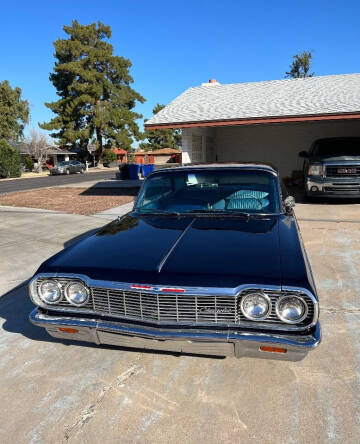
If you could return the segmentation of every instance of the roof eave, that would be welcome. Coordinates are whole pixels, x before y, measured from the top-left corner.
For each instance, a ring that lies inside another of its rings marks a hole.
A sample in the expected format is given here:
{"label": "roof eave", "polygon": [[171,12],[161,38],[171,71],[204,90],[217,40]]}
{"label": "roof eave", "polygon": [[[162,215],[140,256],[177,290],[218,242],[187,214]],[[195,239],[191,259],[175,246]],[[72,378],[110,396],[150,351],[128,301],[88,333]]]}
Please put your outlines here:
{"label": "roof eave", "polygon": [[210,127],[225,126],[247,125],[260,124],[282,123],[301,122],[310,122],[332,120],[360,119],[360,111],[347,113],[332,113],[308,115],[288,116],[260,117],[237,119],[199,121],[166,123],[145,124],[145,129],[148,130],[172,128]]}

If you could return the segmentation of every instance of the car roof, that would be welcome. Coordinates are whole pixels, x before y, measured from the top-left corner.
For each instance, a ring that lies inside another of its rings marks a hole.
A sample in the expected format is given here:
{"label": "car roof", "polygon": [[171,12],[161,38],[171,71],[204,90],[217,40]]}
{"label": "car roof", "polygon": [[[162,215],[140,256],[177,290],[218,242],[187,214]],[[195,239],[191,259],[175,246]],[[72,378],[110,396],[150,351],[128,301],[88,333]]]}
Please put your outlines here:
{"label": "car roof", "polygon": [[153,173],[169,171],[167,172],[182,171],[192,170],[199,169],[210,169],[214,170],[229,169],[237,169],[256,170],[267,171],[273,173],[278,174],[278,171],[276,167],[270,164],[265,163],[249,162],[241,162],[237,163],[236,162],[232,163],[217,163],[209,164],[197,163],[199,164],[193,163],[184,165],[165,168],[158,169]]}

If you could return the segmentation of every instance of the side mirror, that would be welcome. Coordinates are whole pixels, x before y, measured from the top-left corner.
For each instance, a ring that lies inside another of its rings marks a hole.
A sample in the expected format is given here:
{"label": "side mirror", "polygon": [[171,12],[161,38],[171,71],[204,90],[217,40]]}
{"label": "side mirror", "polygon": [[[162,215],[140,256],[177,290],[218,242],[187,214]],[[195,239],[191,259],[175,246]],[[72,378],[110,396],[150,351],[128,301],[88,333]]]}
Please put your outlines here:
{"label": "side mirror", "polygon": [[306,151],[302,151],[298,153],[298,156],[303,158],[307,158],[309,157],[309,153]]}
{"label": "side mirror", "polygon": [[296,207],[295,206],[295,198],[292,196],[288,196],[283,202],[286,212],[290,212],[292,208]]}

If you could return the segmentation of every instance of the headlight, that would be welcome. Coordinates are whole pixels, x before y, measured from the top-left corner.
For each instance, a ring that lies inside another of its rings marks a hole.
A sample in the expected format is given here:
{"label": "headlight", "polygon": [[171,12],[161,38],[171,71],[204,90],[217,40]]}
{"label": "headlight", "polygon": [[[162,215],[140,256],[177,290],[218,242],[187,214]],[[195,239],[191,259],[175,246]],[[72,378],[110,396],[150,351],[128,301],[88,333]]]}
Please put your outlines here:
{"label": "headlight", "polygon": [[89,298],[89,293],[87,288],[82,284],[78,282],[71,282],[66,286],[65,291],[65,296],[69,303],[76,306],[80,306],[84,305],[88,302]]}
{"label": "headlight", "polygon": [[323,175],[323,165],[309,165],[308,172],[309,175]]}
{"label": "headlight", "polygon": [[307,305],[301,297],[292,295],[286,296],[279,297],[279,299],[276,305],[276,312],[278,317],[283,321],[290,324],[300,323],[302,320],[306,318],[308,310]]}
{"label": "headlight", "polygon": [[38,294],[42,301],[46,303],[47,304],[54,304],[58,303],[61,299],[62,295],[61,291],[61,287],[59,283],[53,280],[45,280],[39,284],[38,290]]}
{"label": "headlight", "polygon": [[245,317],[251,320],[261,320],[266,318],[269,312],[271,307],[271,303],[270,299],[267,295],[260,293],[252,293],[242,298],[241,303],[241,310]]}

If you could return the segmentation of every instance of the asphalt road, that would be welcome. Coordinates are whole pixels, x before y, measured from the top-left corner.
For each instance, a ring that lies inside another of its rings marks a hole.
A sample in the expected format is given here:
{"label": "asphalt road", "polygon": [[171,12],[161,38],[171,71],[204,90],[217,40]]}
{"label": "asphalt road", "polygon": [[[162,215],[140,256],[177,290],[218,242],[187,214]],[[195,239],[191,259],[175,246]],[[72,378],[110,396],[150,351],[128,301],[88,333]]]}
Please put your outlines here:
{"label": "asphalt road", "polygon": [[253,443],[276,444],[341,443],[358,444],[360,433],[360,334],[359,274],[360,252],[359,241],[360,205],[298,205],[296,209],[305,244],[313,269],[320,297],[323,340],[320,346],[302,361],[297,363],[245,358],[239,360],[145,352],[54,339],[27,321],[32,306],[27,293],[26,282],[40,262],[68,244],[68,240],[103,223],[99,218],[56,213],[32,209],[0,208],[0,379],[0,440],[1,444],[26,443],[40,444],[55,443],[81,444],[146,443],[172,444],[185,443]]}
{"label": "asphalt road", "polygon": [[115,170],[110,170],[108,171],[93,172],[82,174],[78,174],[50,176],[34,178],[7,180],[0,180],[0,194],[41,188],[62,185],[85,182],[106,179],[110,179],[115,177]]}

